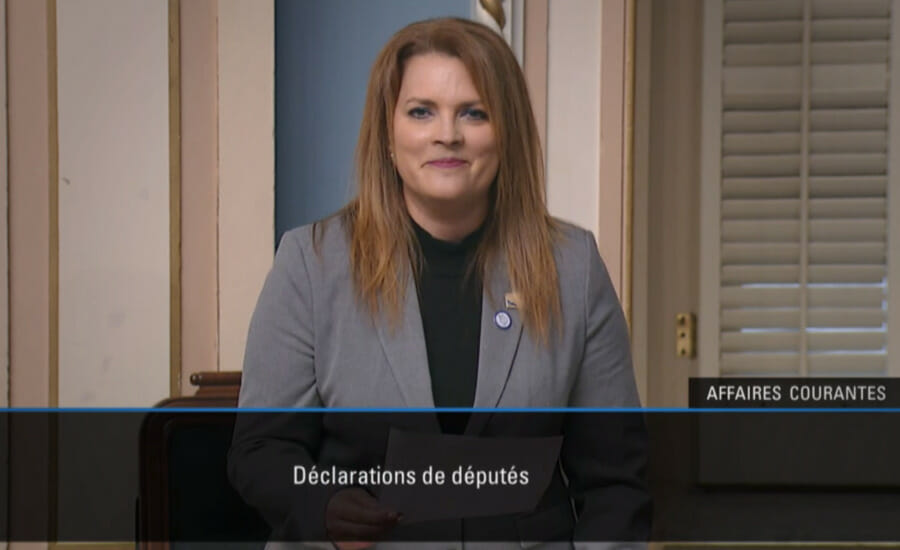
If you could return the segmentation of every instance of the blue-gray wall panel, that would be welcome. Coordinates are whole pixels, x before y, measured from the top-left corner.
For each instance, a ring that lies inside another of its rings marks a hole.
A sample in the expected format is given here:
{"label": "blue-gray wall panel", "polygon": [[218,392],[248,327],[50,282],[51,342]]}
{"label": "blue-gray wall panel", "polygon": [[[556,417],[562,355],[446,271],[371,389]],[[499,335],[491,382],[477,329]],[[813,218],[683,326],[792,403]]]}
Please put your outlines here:
{"label": "blue-gray wall panel", "polygon": [[275,166],[276,174],[275,207],[276,243],[287,229],[323,218],[343,206],[353,194],[352,163],[370,68],[378,51],[394,32],[410,22],[441,16],[469,17],[471,0],[275,0]]}

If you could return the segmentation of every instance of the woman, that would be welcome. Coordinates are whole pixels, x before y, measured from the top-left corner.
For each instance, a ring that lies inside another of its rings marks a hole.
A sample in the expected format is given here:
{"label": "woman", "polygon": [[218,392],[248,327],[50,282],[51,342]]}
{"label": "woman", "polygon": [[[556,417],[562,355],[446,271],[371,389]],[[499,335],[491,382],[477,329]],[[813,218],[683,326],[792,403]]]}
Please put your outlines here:
{"label": "woman", "polygon": [[[506,42],[485,26],[461,19],[439,19],[412,24],[396,33],[378,55],[371,74],[357,150],[358,197],[331,219],[285,233],[255,311],[247,341],[240,407],[316,408],[477,407],[639,407],[631,366],[627,332],[620,306],[591,234],[549,217],[543,198],[542,153],[523,75]],[[230,467],[231,479],[244,498],[263,513],[282,540],[334,540],[344,548],[359,547],[342,541],[390,538],[403,512],[382,505],[365,489],[330,486],[296,492],[278,476],[262,480],[259,471],[284,472],[298,464],[357,466],[366,460],[362,442],[384,451],[379,433],[339,415],[293,415],[279,417],[242,415],[236,428]],[[492,519],[491,528],[472,520],[463,532],[507,532],[517,541],[556,538],[631,540],[647,535],[649,502],[642,481],[643,433],[639,422],[624,421],[605,440],[584,414],[541,422],[541,433],[560,433],[565,437],[559,466],[536,512]],[[500,415],[419,414],[411,428],[474,435],[513,435]],[[574,499],[578,518],[572,516],[570,498]],[[544,526],[532,533],[523,524]]]}

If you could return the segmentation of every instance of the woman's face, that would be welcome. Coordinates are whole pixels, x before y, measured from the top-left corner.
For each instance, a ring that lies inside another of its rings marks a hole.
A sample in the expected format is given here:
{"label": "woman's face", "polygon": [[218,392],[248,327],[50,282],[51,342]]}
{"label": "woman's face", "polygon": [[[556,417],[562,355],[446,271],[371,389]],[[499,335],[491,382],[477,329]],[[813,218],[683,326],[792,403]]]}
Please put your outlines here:
{"label": "woman's face", "polygon": [[403,184],[404,198],[411,216],[422,226],[429,229],[423,218],[479,215],[475,228],[487,212],[489,188],[498,171],[499,159],[493,125],[464,64],[457,58],[435,53],[416,55],[407,61],[393,119],[394,145],[394,161]]}

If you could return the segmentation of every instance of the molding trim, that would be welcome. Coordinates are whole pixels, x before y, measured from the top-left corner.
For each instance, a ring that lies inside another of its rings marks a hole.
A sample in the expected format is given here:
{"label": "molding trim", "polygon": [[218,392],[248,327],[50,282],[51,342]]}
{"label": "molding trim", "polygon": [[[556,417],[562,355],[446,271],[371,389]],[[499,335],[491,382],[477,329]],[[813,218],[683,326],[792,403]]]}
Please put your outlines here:
{"label": "molding trim", "polygon": [[33,0],[9,0],[6,7],[7,23],[7,51],[8,151],[10,162],[8,166],[9,283],[10,343],[10,406],[45,407],[49,405],[49,301],[48,262],[50,255],[47,232],[50,226],[48,214],[49,171],[47,93],[47,3]]}
{"label": "molding trim", "polygon": [[168,81],[169,103],[169,224],[170,246],[170,325],[169,329],[170,347],[169,391],[170,398],[181,395],[182,361],[181,318],[182,314],[181,301],[181,125],[180,36],[180,0],[168,0]]}
{"label": "molding trim", "polygon": [[[10,365],[9,342],[9,243],[8,202],[9,194],[8,177],[9,173],[8,154],[7,75],[6,30],[6,0],[0,0],[0,250],[0,305],[0,310],[3,316],[0,325],[0,407],[9,407],[9,383]],[[6,437],[0,440],[0,510],[9,510],[10,494],[9,475],[10,471],[9,434],[7,430]],[[0,517],[0,531],[9,533],[9,513],[3,513]],[[0,540],[0,550],[7,550],[8,542]]]}
{"label": "molding trim", "polygon": [[195,389],[188,380],[193,371],[219,371],[218,264],[218,79],[217,0],[192,0],[180,3],[179,73],[180,101],[180,252],[180,329],[180,395],[191,395]]}
{"label": "molding trim", "polygon": [[[888,332],[887,351],[888,363],[885,374],[890,377],[900,376],[900,340],[897,336],[900,332],[900,190],[897,179],[900,172],[900,155],[894,149],[889,156],[888,164],[889,184],[887,193],[888,209],[887,252],[888,256],[887,305]],[[890,79],[888,123],[889,143],[895,143],[894,138],[900,137],[900,81],[900,74],[900,2],[893,0],[890,7],[892,13],[890,35],[889,70]]]}
{"label": "molding trim", "polygon": [[647,0],[635,0],[634,7],[632,69],[633,73],[632,114],[631,165],[629,169],[632,184],[631,197],[630,247],[631,251],[629,284],[631,289],[630,320],[633,365],[641,401],[645,406],[649,406],[648,365],[648,301],[649,297],[648,274],[649,162],[650,82],[652,3]]}
{"label": "molding trim", "polygon": [[720,377],[719,361],[720,357],[720,262],[721,152],[722,62],[723,50],[722,41],[724,0],[711,0],[703,4],[701,45],[702,59],[700,79],[701,85],[699,179],[699,272],[699,303],[697,333],[697,347],[698,377]]}
{"label": "molding trim", "polygon": [[49,189],[48,198],[49,220],[49,315],[49,372],[48,407],[57,407],[59,402],[59,162],[57,60],[57,23],[56,0],[47,0],[47,57],[48,113]]}
{"label": "molding trim", "polygon": [[523,66],[542,147],[542,152],[544,156],[544,166],[546,174],[547,120],[548,30],[548,17],[549,11],[548,0],[531,0],[523,6]]}
{"label": "molding trim", "polygon": [[[552,215],[581,226],[593,233],[598,243],[600,254],[606,260],[612,279],[617,281],[618,268],[611,265],[619,259],[618,237],[607,239],[610,234],[600,230],[598,206],[601,192],[600,147],[601,133],[601,71],[602,67],[601,44],[601,19],[607,6],[592,0],[570,0],[563,2],[549,2],[548,27],[547,94],[547,140],[546,145],[547,167],[546,193],[548,209]],[[620,226],[619,218],[617,213],[609,224],[617,233]],[[615,242],[614,253],[610,253],[609,242]],[[615,203],[616,212],[620,207],[617,199]],[[577,56],[570,55],[574,51],[580,51]],[[572,109],[571,105],[578,105],[579,109]]]}
{"label": "molding trim", "polygon": [[629,330],[631,332],[633,314],[632,310],[633,296],[633,259],[634,177],[634,121],[635,89],[635,0],[625,0],[624,73],[623,124],[623,226],[622,238],[623,242],[622,275],[622,305]]}
{"label": "molding trim", "polygon": [[[48,205],[49,219],[48,240],[49,258],[48,262],[49,302],[48,322],[49,332],[48,363],[49,369],[48,406],[52,408],[59,406],[59,155],[57,21],[57,0],[46,0],[48,111],[48,160],[49,174]],[[58,441],[57,418],[50,418],[48,422],[48,511],[48,530],[51,540],[56,539],[58,526],[58,466]]]}
{"label": "molding trim", "polygon": [[598,229],[597,238],[601,255],[605,261],[630,326],[630,293],[626,260],[631,254],[625,250],[630,243],[626,230],[629,222],[627,213],[631,205],[631,199],[627,195],[632,189],[627,163],[630,152],[629,142],[631,118],[629,111],[632,100],[626,96],[633,89],[628,81],[627,64],[629,60],[628,43],[630,38],[627,28],[627,0],[608,0],[602,3],[600,18],[599,41],[600,72],[599,93],[600,114],[599,119],[599,146],[595,153],[599,160],[599,170],[596,225]]}
{"label": "molding trim", "polygon": [[[9,383],[10,365],[9,342],[9,229],[8,206],[9,190],[8,177],[9,177],[7,92],[6,11],[6,0],[0,0],[0,217],[0,246],[2,253],[0,268],[0,310],[4,314],[0,331],[0,387],[0,406],[9,406]],[[0,453],[0,464],[5,463],[6,451]],[[4,496],[0,494],[0,503],[5,503]],[[6,518],[0,518],[0,523],[4,522]],[[6,480],[1,472],[0,479]]]}
{"label": "molding trim", "polygon": [[218,52],[218,282],[219,312],[218,316],[219,370],[241,370],[249,322],[265,278],[271,267],[274,251],[274,0],[219,0],[217,20]]}

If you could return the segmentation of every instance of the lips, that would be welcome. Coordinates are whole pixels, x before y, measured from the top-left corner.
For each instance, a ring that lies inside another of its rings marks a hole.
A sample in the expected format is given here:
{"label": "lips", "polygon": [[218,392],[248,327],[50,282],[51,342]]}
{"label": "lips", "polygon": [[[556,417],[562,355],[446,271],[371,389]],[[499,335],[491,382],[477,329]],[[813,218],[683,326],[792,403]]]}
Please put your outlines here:
{"label": "lips", "polygon": [[428,164],[436,167],[443,168],[454,168],[459,167],[467,163],[461,159],[449,158],[445,158],[428,162]]}

